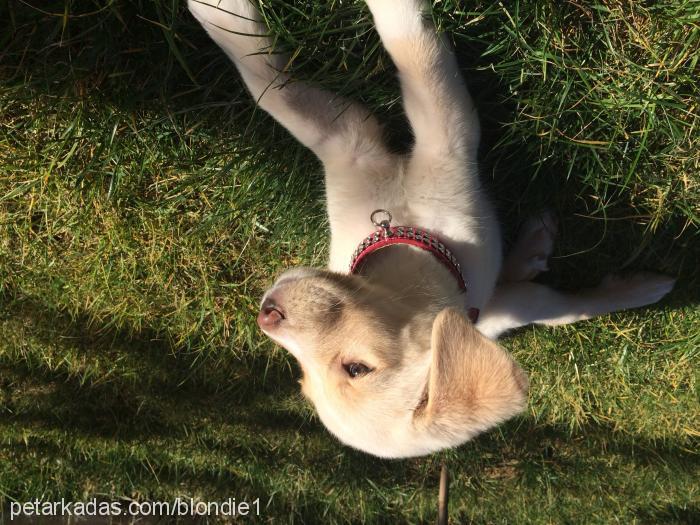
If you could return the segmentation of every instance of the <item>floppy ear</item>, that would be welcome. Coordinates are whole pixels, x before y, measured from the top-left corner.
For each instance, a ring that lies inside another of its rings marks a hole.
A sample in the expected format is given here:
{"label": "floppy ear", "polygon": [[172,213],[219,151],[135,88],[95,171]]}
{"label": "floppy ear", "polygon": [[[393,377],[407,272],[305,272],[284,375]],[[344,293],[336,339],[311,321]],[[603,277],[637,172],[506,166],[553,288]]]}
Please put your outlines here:
{"label": "floppy ear", "polygon": [[452,307],[441,311],[433,322],[431,342],[432,355],[427,390],[427,402],[421,404],[415,414],[417,424],[429,427],[429,431],[460,443],[520,412],[526,406],[528,383],[526,375],[505,350],[481,334],[463,313]]}

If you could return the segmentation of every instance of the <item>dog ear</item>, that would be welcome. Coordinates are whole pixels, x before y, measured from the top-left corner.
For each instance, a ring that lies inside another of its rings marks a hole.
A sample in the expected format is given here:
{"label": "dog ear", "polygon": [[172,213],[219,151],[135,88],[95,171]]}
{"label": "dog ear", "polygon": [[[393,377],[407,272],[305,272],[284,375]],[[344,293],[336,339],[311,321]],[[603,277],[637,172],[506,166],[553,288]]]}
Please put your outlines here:
{"label": "dog ear", "polygon": [[431,345],[432,356],[427,388],[427,397],[415,411],[415,423],[427,427],[429,432],[458,443],[464,442],[477,434],[519,413],[526,406],[528,385],[527,376],[505,350],[481,334],[464,314],[452,307],[441,311],[434,320],[432,328]]}

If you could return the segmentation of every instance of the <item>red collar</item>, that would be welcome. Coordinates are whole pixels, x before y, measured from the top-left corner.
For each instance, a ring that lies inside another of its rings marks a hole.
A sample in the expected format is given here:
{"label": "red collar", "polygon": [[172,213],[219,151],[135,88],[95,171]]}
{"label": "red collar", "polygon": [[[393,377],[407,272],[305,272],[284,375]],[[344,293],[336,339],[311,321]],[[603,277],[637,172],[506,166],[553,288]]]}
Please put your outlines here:
{"label": "red collar", "polygon": [[[455,256],[447,246],[434,235],[421,228],[402,226],[390,226],[392,216],[388,211],[381,209],[374,211],[371,215],[371,222],[377,226],[377,231],[369,235],[359,244],[352,257],[349,270],[351,274],[357,273],[362,264],[369,255],[387,246],[397,244],[405,244],[417,247],[429,252],[441,262],[452,274],[456,279],[460,288],[464,293],[468,290],[462,274],[460,265]],[[479,308],[468,308],[467,313],[470,319],[474,324],[478,320]],[[381,213],[389,218],[377,222],[374,218]]]}

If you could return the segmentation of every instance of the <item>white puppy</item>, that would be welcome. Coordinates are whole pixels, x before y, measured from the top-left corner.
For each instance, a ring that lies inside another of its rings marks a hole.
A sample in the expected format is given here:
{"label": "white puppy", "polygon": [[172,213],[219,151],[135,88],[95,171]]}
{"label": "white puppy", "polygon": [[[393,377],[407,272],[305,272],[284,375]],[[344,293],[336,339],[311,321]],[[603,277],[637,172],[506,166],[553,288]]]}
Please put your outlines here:
{"label": "white puppy", "polygon": [[550,215],[528,221],[512,253],[503,264],[498,221],[476,173],[480,129],[476,112],[449,45],[437,35],[427,15],[429,6],[421,0],[366,0],[382,41],[398,70],[406,113],[416,140],[410,155],[397,155],[386,148],[378,122],[364,107],[287,76],[288,57],[274,53],[259,12],[249,0],[189,0],[189,9],[237,67],[255,101],[317,155],[324,165],[331,238],[329,270],[297,268],[285,272],[265,295],[257,322],[265,333],[296,356],[303,371],[302,387],[328,429],[346,444],[381,457],[416,456],[457,445],[523,410],[527,399],[527,377],[505,350],[492,341],[505,331],[531,323],[553,325],[569,323],[609,312],[656,302],[674,286],[672,278],[642,273],[625,280],[607,278],[601,286],[574,295],[561,293],[528,280],[547,267],[555,225]]}

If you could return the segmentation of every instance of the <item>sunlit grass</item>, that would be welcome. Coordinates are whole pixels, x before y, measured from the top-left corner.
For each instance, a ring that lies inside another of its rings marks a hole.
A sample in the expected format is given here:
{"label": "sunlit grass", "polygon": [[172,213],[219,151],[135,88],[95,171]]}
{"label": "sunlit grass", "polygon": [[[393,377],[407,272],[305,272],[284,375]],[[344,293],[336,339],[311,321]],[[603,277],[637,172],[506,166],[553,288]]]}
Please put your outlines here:
{"label": "sunlit grass", "polygon": [[[490,523],[691,522],[699,520],[697,439],[700,434],[697,383],[700,336],[699,289],[700,160],[697,62],[700,55],[700,6],[697,2],[483,3],[437,2],[433,14],[438,27],[453,39],[483,122],[483,175],[498,206],[508,239],[523,217],[546,206],[556,210],[562,229],[548,282],[567,288],[591,284],[613,271],[655,270],[679,276],[677,288],[661,305],[557,329],[526,328],[502,341],[531,374],[530,409],[521,417],[461,448],[422,459],[382,462],[339,445],[322,427],[299,394],[294,360],[262,338],[253,323],[259,297],[276,273],[294,264],[324,265],[327,246],[321,170],[315,158],[251,103],[232,66],[178,3],[132,1],[120,3],[71,2],[0,4],[0,401],[0,500],[108,498],[165,499],[188,495],[206,500],[261,497],[269,522],[413,522],[434,520],[439,463],[446,460],[452,475],[452,520]],[[410,137],[402,117],[397,82],[362,2],[287,2],[265,2],[264,12],[280,47],[294,52],[294,73],[361,100],[380,114],[397,148],[405,147]]]}

